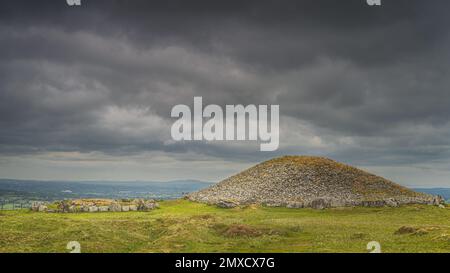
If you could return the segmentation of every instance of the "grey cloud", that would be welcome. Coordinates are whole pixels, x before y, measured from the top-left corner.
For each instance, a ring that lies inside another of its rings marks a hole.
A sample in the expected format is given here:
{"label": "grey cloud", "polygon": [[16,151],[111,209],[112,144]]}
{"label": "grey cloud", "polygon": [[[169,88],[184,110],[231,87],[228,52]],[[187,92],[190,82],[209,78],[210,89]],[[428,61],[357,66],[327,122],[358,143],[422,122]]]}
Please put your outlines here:
{"label": "grey cloud", "polygon": [[[244,1],[84,1],[81,8],[71,9],[62,1],[7,1],[0,9],[0,154],[23,154],[60,151],[102,152],[108,154],[126,155],[149,151],[161,151],[178,158],[187,153],[239,161],[255,161],[286,153],[306,153],[332,156],[340,160],[370,164],[401,164],[450,160],[449,120],[450,116],[449,76],[449,19],[446,13],[450,4],[446,1],[384,1],[381,8],[367,7],[363,0],[339,1]],[[177,103],[191,104],[195,95],[202,95],[206,104],[280,104],[282,124],[281,147],[277,153],[262,154],[251,146],[227,143],[170,143],[170,108]]]}

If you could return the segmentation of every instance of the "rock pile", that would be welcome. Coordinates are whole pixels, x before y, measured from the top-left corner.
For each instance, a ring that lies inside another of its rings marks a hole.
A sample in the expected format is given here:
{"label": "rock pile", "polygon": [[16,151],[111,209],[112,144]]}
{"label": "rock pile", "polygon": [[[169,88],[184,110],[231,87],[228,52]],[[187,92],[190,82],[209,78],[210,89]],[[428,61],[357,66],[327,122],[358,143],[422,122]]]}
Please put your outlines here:
{"label": "rock pile", "polygon": [[52,204],[41,202],[33,202],[31,208],[32,211],[43,212],[77,213],[84,212],[88,212],[92,213],[99,212],[118,212],[141,211],[148,211],[159,208],[159,204],[154,200],[135,199],[133,200],[120,200],[98,199],[80,199],[76,200],[65,200],[56,202]]}
{"label": "rock pile", "polygon": [[374,207],[390,206],[394,207],[404,204],[427,204],[438,205],[443,202],[442,198],[415,192],[383,178],[358,169],[326,158],[301,156],[288,156],[277,158],[264,162],[242,172],[206,189],[185,196],[189,200],[212,204],[225,208],[229,208],[243,205],[258,204],[276,207],[301,208],[308,207],[319,209],[334,207],[359,206]]}

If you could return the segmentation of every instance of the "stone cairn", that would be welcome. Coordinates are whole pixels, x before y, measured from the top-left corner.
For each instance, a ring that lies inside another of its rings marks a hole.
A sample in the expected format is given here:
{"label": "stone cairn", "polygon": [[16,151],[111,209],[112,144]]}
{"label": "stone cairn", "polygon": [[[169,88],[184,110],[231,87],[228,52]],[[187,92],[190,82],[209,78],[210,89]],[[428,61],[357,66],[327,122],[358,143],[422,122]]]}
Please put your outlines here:
{"label": "stone cairn", "polygon": [[142,211],[150,211],[159,208],[159,204],[153,199],[147,200],[143,199],[125,200],[94,199],[81,199],[77,200],[68,200],[58,201],[54,203],[42,202],[33,202],[31,206],[31,210],[37,212],[73,213],[79,213],[86,212],[90,213],[101,212],[119,212]]}
{"label": "stone cairn", "polygon": [[323,209],[337,207],[394,207],[411,204],[426,204],[438,206],[444,206],[444,201],[442,197],[415,192],[386,179],[345,164],[340,163],[327,158],[303,156],[286,156],[266,161],[228,178],[208,188],[188,194],[185,198],[189,200],[214,205],[223,208],[230,208],[255,204],[273,207],[304,208]]}

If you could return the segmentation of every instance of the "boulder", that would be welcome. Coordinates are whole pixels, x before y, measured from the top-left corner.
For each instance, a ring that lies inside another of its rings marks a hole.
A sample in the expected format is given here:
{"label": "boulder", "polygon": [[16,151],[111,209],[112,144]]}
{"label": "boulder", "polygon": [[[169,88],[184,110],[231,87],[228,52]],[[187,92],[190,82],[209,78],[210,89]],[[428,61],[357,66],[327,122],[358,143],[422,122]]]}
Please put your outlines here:
{"label": "boulder", "polygon": [[331,203],[330,200],[325,199],[321,198],[317,199],[316,199],[311,202],[311,208],[315,209],[319,209],[321,210],[326,208],[330,208],[331,207]]}
{"label": "boulder", "polygon": [[37,211],[40,212],[46,212],[48,209],[48,207],[44,205],[41,205],[39,206]]}
{"label": "boulder", "polygon": [[130,211],[130,207],[128,206],[122,206],[122,210],[123,212],[127,212]]}
{"label": "boulder", "polygon": [[69,213],[73,213],[77,212],[77,210],[76,206],[73,206],[73,205],[69,207],[68,210]]}
{"label": "boulder", "polygon": [[61,212],[65,213],[69,212],[70,205],[69,201],[63,200],[65,201],[61,201],[56,203],[58,211]]}
{"label": "boulder", "polygon": [[159,205],[153,200],[142,200],[142,199],[138,201],[136,205],[137,206],[137,210],[142,211],[147,211],[155,209],[159,207]]}
{"label": "boulder", "polygon": [[398,207],[399,205],[397,201],[393,199],[387,199],[386,201],[385,199],[386,206],[391,207]]}
{"label": "boulder", "polygon": [[98,212],[99,210],[97,206],[91,206],[88,208],[89,212],[93,213],[94,212]]}
{"label": "boulder", "polygon": [[99,206],[98,208],[99,212],[105,212],[109,211],[109,207],[107,206]]}
{"label": "boulder", "polygon": [[220,200],[216,205],[221,208],[233,208],[238,206],[239,204],[233,201],[229,200]]}
{"label": "boulder", "polygon": [[114,212],[118,212],[122,211],[122,208],[120,204],[116,203],[112,203],[111,205],[110,203],[109,210],[110,211]]}
{"label": "boulder", "polygon": [[130,211],[137,211],[137,205],[130,205],[129,208]]}
{"label": "boulder", "polygon": [[[284,156],[263,162],[245,170],[207,188],[188,194],[187,199],[193,201],[226,207],[234,207],[234,203],[244,206],[250,203],[276,207],[297,207],[291,202],[304,201],[304,207],[314,207],[320,209],[329,207],[360,206],[374,207],[391,206],[396,206],[400,204],[420,204],[432,202],[436,205],[441,201],[427,194],[412,191],[393,182],[351,166],[340,163],[327,158],[306,156]],[[395,202],[384,202],[387,198],[395,199]],[[235,202],[226,202],[231,199]]]}
{"label": "boulder", "polygon": [[289,208],[302,208],[304,207],[304,203],[302,202],[288,202],[286,207]]}
{"label": "boulder", "polygon": [[440,196],[435,196],[433,199],[433,205],[439,206],[439,205],[444,203],[444,199]]}
{"label": "boulder", "polygon": [[44,206],[45,206],[45,202],[37,201],[35,201],[31,203],[31,208],[29,208],[33,211],[39,212],[37,211],[39,211],[39,207]]}

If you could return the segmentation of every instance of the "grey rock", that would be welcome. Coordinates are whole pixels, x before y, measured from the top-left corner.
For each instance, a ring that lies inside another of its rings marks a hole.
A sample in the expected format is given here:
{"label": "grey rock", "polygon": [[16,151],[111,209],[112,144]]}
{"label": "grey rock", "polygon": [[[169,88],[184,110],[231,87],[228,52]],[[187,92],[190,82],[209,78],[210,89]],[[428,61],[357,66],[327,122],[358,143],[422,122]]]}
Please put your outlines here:
{"label": "grey rock", "polygon": [[46,212],[48,209],[48,207],[44,205],[39,205],[38,209],[36,210],[39,212]]}
{"label": "grey rock", "polygon": [[304,203],[302,202],[288,202],[286,206],[288,208],[302,208],[304,207]]}
{"label": "grey rock", "polygon": [[311,208],[316,209],[322,210],[323,209],[332,207],[331,206],[331,202],[332,201],[320,198],[318,199],[316,199],[311,202]]}
{"label": "grey rock", "polygon": [[239,204],[231,200],[219,200],[216,205],[221,208],[231,208],[238,207],[239,205]]}
{"label": "grey rock", "polygon": [[98,212],[99,210],[100,209],[96,206],[90,206],[88,209],[89,212],[93,213],[94,212]]}
{"label": "grey rock", "polygon": [[122,210],[122,208],[120,204],[116,203],[112,203],[109,207],[109,211],[114,212],[121,212]]}
{"label": "grey rock", "polygon": [[391,207],[398,207],[399,205],[397,201],[393,199],[387,199],[386,201],[385,199],[386,206]]}
{"label": "grey rock", "polygon": [[138,211],[147,211],[152,210],[158,208],[158,204],[153,200],[139,200],[136,205]]}
{"label": "grey rock", "polygon": [[109,211],[109,207],[107,206],[99,206],[98,209],[99,212],[105,212]]}
{"label": "grey rock", "polygon": [[46,204],[45,202],[37,201],[33,201],[31,204],[30,210],[31,209],[33,211],[38,212],[40,207],[43,206],[47,205]]}

